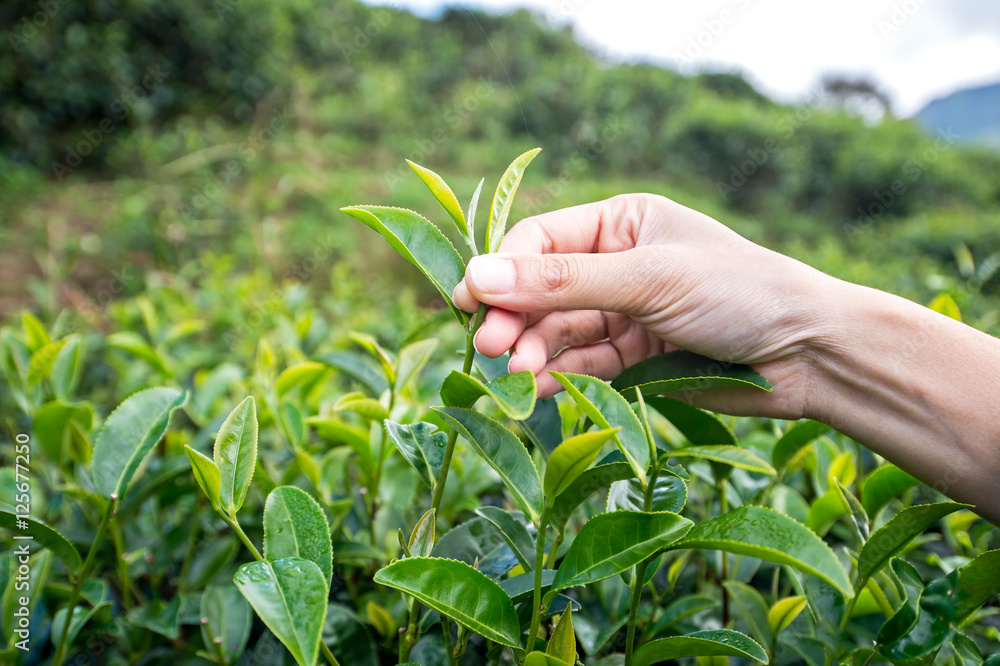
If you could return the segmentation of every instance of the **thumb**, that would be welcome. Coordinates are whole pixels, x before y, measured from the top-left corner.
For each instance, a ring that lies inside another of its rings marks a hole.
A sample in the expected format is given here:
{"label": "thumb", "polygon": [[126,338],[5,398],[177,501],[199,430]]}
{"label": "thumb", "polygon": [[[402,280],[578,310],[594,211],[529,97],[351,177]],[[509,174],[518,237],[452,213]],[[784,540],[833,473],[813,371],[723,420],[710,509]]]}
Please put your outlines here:
{"label": "thumb", "polygon": [[515,312],[540,312],[574,310],[599,310],[641,315],[649,306],[654,277],[664,272],[656,267],[661,264],[653,248],[644,247],[613,253],[535,254],[499,254],[480,255],[470,260],[464,281],[455,291],[455,302],[463,308],[475,301]]}

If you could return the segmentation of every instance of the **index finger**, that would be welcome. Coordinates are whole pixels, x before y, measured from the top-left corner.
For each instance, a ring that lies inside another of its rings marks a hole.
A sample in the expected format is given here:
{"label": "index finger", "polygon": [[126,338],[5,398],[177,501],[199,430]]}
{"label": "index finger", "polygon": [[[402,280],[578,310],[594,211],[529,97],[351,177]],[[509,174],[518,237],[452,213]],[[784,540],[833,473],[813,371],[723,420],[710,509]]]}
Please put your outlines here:
{"label": "index finger", "polygon": [[634,247],[634,241],[642,214],[637,198],[632,195],[621,195],[607,200],[570,207],[526,218],[513,226],[501,242],[500,252],[508,253],[568,254],[577,253],[616,252]]}

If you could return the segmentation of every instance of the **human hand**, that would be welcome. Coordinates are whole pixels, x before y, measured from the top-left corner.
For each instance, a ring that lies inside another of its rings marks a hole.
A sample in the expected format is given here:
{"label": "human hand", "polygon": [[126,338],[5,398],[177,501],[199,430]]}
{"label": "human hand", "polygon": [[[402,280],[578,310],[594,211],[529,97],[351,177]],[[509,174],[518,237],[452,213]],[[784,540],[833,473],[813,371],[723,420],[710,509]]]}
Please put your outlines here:
{"label": "human hand", "polygon": [[806,415],[813,354],[822,330],[822,297],[840,282],[792,259],[752,243],[705,215],[657,195],[634,194],[547,213],[521,221],[508,232],[497,254],[475,257],[453,295],[457,306],[475,312],[480,302],[492,305],[475,341],[479,352],[495,358],[511,348],[510,371],[530,370],[537,375],[540,396],[550,396],[563,388],[547,371],[578,372],[610,380],[630,365],[663,352],[684,349],[726,362],[751,365],[774,384],[773,393],[741,388],[716,388],[694,397],[697,405],[725,413],[795,419]]}

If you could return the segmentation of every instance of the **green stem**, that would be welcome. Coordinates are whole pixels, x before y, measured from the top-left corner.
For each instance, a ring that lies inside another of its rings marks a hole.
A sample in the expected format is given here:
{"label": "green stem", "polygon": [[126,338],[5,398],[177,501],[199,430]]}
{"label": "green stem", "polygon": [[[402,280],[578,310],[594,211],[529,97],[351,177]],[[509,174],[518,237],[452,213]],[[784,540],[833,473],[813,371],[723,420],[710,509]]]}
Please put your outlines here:
{"label": "green stem", "polygon": [[453,643],[449,621],[443,614],[441,617],[441,622],[447,655],[451,666],[457,666],[457,660]]}
{"label": "green stem", "polygon": [[[641,562],[632,572],[630,609],[625,648],[625,666],[632,666],[635,643],[635,635],[642,594],[649,565],[655,555]],[[654,454],[652,466],[644,496],[644,511],[648,512],[652,511],[652,503],[655,486],[660,470],[660,465]],[[648,418],[645,413],[645,406],[642,401],[641,394],[637,391],[639,398],[641,414],[646,425],[647,435],[652,443],[651,435],[649,435]]]}
{"label": "green stem", "polygon": [[242,529],[235,518],[219,512],[223,519],[237,535],[244,544],[253,555],[257,561],[264,561],[264,559],[260,553]]}
{"label": "green stem", "polygon": [[[444,454],[441,469],[434,490],[432,501],[432,507],[440,516],[440,506],[457,439],[457,430],[451,429]],[[481,304],[467,332],[466,347],[463,368],[463,372],[467,374],[471,371],[475,356],[474,338],[485,317],[486,308],[485,304]]]}
{"label": "green stem", "polygon": [[544,565],[545,549],[545,535],[551,506],[547,504],[543,509],[537,525],[536,536],[536,553],[535,562],[532,618],[525,652],[530,653],[534,646],[540,622],[542,610],[541,606],[542,602],[541,594],[542,580],[542,573]]}
{"label": "green stem", "polygon": [[409,661],[410,653],[416,641],[417,636],[419,613],[421,606],[419,601],[414,599],[410,609],[407,630],[400,640],[399,651],[399,663],[404,663]]}
{"label": "green stem", "polygon": [[[729,610],[729,596],[728,591],[724,584],[728,579],[728,560],[726,551],[720,551],[721,559],[721,567],[720,586],[722,589],[722,624],[723,628],[728,628],[730,615]],[[728,511],[728,501],[726,483],[725,479],[719,479],[717,483],[717,487],[720,499],[720,515],[725,515]]]}
{"label": "green stem", "polygon": [[132,605],[131,592],[131,586],[125,554],[124,543],[120,528],[119,521],[113,519],[112,525],[110,526],[112,539],[114,545],[116,561],[116,569],[121,582],[122,592],[122,605],[125,610],[130,609]]}
{"label": "green stem", "polygon": [[[847,624],[853,611],[861,592],[867,584],[867,578],[863,578],[858,581],[854,588],[854,596],[848,602],[845,608],[844,613],[839,624],[838,633],[842,634],[846,629]],[[825,666],[830,666],[833,662],[834,656],[832,652],[828,652],[825,661]]]}
{"label": "green stem", "polygon": [[320,647],[323,654],[330,666],[341,666],[340,663],[332,653],[326,644],[321,640],[320,643]]}
{"label": "green stem", "polygon": [[117,504],[117,498],[110,501],[98,527],[97,532],[84,562],[81,567],[77,576],[77,580],[71,593],[68,605],[62,633],[53,662],[53,666],[60,666],[65,656],[70,627],[73,616],[73,611],[78,600],[84,583],[93,565],[100,544],[103,539]]}

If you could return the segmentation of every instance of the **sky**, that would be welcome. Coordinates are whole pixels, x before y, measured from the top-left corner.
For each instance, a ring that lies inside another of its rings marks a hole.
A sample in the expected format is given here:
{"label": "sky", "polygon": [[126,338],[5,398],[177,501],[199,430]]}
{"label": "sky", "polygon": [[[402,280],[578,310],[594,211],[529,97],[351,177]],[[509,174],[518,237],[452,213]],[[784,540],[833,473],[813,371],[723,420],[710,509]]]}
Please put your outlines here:
{"label": "sky", "polygon": [[607,60],[655,62],[685,72],[739,70],[761,91],[783,102],[807,101],[825,74],[864,75],[889,94],[896,115],[908,117],[932,100],[963,88],[1000,82],[1000,2],[996,0],[839,0],[835,3],[804,0],[472,0],[443,3],[439,0],[373,0],[370,4],[389,4],[432,17],[445,5],[459,4],[498,12],[528,6],[554,24],[571,24],[579,40]]}

